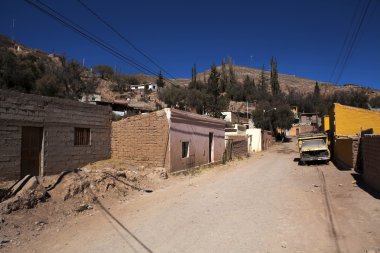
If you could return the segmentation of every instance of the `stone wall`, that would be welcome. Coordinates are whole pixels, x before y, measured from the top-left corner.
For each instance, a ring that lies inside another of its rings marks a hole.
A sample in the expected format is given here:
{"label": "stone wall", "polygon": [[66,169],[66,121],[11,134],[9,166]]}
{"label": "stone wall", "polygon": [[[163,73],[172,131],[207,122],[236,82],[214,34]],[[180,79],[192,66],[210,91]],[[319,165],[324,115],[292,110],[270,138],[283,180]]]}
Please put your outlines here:
{"label": "stone wall", "polygon": [[164,167],[168,160],[167,153],[169,126],[165,111],[159,111],[151,113],[131,117],[112,123],[112,143],[111,147],[112,153],[112,158],[121,159],[126,160],[132,164],[136,165],[140,165],[148,167]]}
{"label": "stone wall", "polygon": [[[20,93],[11,91],[0,90],[0,180],[9,179],[16,179],[20,177],[21,155],[21,139],[23,127],[39,127],[43,128],[43,135],[40,170],[39,175],[43,175],[59,173],[64,170],[71,170],[91,162],[99,160],[110,158],[111,136],[111,108],[87,104],[69,100]],[[90,128],[90,145],[80,146],[74,146],[74,128]]]}
{"label": "stone wall", "polygon": [[380,135],[366,135],[361,138],[362,158],[362,173],[364,181],[372,188],[380,192]]}

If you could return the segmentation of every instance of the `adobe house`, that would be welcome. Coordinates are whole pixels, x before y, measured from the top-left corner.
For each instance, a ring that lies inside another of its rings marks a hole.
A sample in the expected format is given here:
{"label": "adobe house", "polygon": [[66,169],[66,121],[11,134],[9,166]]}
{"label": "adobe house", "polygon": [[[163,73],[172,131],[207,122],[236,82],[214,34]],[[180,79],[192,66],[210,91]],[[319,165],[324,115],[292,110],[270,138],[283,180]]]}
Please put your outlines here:
{"label": "adobe house", "polygon": [[168,172],[174,172],[183,171],[198,166],[210,163],[214,163],[223,161],[223,155],[225,148],[224,142],[225,134],[225,121],[223,120],[178,110],[166,108],[162,110],[154,112],[131,117],[112,123],[112,158],[127,160],[131,164],[149,167],[165,167]]}
{"label": "adobe house", "polygon": [[68,100],[29,94],[25,94],[12,91],[0,90],[0,180],[12,180],[28,175],[40,176],[59,173],[65,170],[71,170],[95,161],[110,158],[111,135],[111,108],[99,106]]}
{"label": "adobe house", "polygon": [[338,103],[334,103],[329,112],[329,122],[330,124],[329,137],[331,145],[331,150],[334,162],[342,169],[350,169],[355,167],[357,156],[360,136],[363,131],[368,131],[375,134],[380,134],[380,112],[377,112],[360,108],[342,105]]}

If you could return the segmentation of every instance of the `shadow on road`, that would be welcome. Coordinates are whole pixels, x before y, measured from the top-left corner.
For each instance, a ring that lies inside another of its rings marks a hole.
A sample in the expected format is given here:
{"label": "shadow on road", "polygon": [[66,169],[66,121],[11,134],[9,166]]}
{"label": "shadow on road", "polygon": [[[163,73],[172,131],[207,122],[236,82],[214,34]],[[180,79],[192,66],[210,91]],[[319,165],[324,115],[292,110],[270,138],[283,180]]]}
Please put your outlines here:
{"label": "shadow on road", "polygon": [[361,175],[356,173],[351,173],[351,175],[356,181],[357,186],[359,187],[366,192],[376,199],[380,199],[380,192],[377,191],[368,186],[364,181]]}
{"label": "shadow on road", "polygon": [[[108,210],[98,198],[95,193],[90,189],[92,188],[88,188],[88,192],[90,193],[95,204],[99,206],[109,219],[115,222],[126,232],[140,245],[144,248],[146,252],[150,253],[154,252],[145,244],[135,235],[123,224]],[[135,252],[138,252],[125,238],[121,235],[124,239]],[[82,181],[82,176],[80,175],[76,172],[73,172],[79,177]],[[115,229],[116,231],[120,233],[116,228]],[[138,188],[140,190],[144,190],[139,188]],[[128,186],[130,186],[129,183]]]}

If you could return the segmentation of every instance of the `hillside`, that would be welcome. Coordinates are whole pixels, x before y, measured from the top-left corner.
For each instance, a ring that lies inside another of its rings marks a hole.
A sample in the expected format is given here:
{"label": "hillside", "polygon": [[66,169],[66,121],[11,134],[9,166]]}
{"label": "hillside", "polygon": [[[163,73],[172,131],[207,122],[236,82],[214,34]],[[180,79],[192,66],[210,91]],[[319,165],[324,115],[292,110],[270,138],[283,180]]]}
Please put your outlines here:
{"label": "hillside", "polygon": [[[296,76],[294,75],[283,74],[279,73],[279,79],[281,90],[287,94],[293,89],[303,94],[313,93],[314,87],[317,80],[313,80]],[[343,86],[331,84],[332,83],[318,81],[322,95],[330,95],[336,91],[364,90],[369,97],[371,98],[375,96],[380,95],[380,91],[370,88],[365,87],[358,85],[343,85]],[[247,75],[254,78],[257,85],[261,71],[262,70],[243,66],[234,65],[233,67],[238,81],[242,82]],[[207,81],[210,71],[211,70],[207,70],[197,75],[197,79],[202,81],[206,79]],[[192,79],[180,79],[175,81],[182,85],[187,85]],[[270,76],[270,72],[265,70],[265,75],[269,81]],[[221,66],[218,66],[217,69],[221,71]]]}
{"label": "hillside", "polygon": [[[0,88],[8,88],[45,95],[50,95],[39,92],[47,83],[51,83],[58,78],[65,78],[64,75],[59,76],[54,69],[64,68],[67,61],[63,56],[55,54],[49,54],[37,49],[32,49],[15,42],[4,36],[0,35],[0,51],[1,55],[11,54],[16,59],[20,61],[17,70],[23,74],[27,79],[31,77],[30,73],[25,72],[25,64],[33,73],[32,80],[27,88],[35,88],[35,91],[31,90],[21,90],[16,87],[7,87],[4,80],[5,59],[0,59]],[[79,87],[68,95],[60,90],[59,96],[73,99],[77,98],[82,90],[89,92],[94,92],[100,94],[106,101],[122,101],[141,98],[135,98],[133,93],[126,91],[121,93],[113,91],[112,87],[115,81],[108,78],[100,78],[100,76],[93,73],[88,69],[77,64],[78,70],[80,72],[77,76],[84,84],[79,85]],[[296,90],[302,94],[307,94],[313,92],[316,81],[309,79],[286,74],[279,74],[279,79],[281,90],[286,93],[292,90]],[[319,82],[321,93],[323,95],[329,95],[337,91],[364,90],[370,98],[375,96],[380,95],[380,91],[356,85],[349,85],[339,86],[325,82]],[[241,83],[247,75],[254,78],[257,84],[261,70],[248,67],[233,65],[236,76]],[[127,78],[135,78],[139,83],[148,82],[156,82],[157,76],[150,76],[142,74],[135,75],[123,75],[126,88],[130,85]],[[171,82],[183,86],[188,86],[190,79],[183,78],[181,79],[172,79]],[[198,80],[207,80],[211,70],[207,70],[197,75]],[[53,78],[51,78],[51,71],[47,74],[42,72],[53,69]],[[270,72],[266,71],[265,73],[268,80]],[[8,70],[9,73],[15,72],[15,69]],[[56,81],[56,86],[64,85]],[[45,75],[50,74],[50,78],[43,77]],[[71,88],[75,85],[65,84]],[[63,89],[62,87],[54,87],[54,89]],[[50,96],[57,96],[54,93]],[[218,66],[219,71],[222,66]],[[159,100],[155,96],[154,100]]]}

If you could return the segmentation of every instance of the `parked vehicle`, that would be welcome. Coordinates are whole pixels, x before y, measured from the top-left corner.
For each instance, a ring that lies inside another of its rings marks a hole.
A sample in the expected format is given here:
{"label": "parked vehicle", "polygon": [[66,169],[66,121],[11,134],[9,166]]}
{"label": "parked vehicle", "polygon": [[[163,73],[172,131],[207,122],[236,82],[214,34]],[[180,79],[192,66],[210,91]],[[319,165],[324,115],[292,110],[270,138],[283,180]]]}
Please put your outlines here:
{"label": "parked vehicle", "polygon": [[330,152],[327,145],[327,135],[322,133],[315,133],[311,134],[303,134],[298,137],[298,144],[300,156],[299,164],[302,165],[306,163],[316,161],[323,162],[328,164],[330,160]]}

